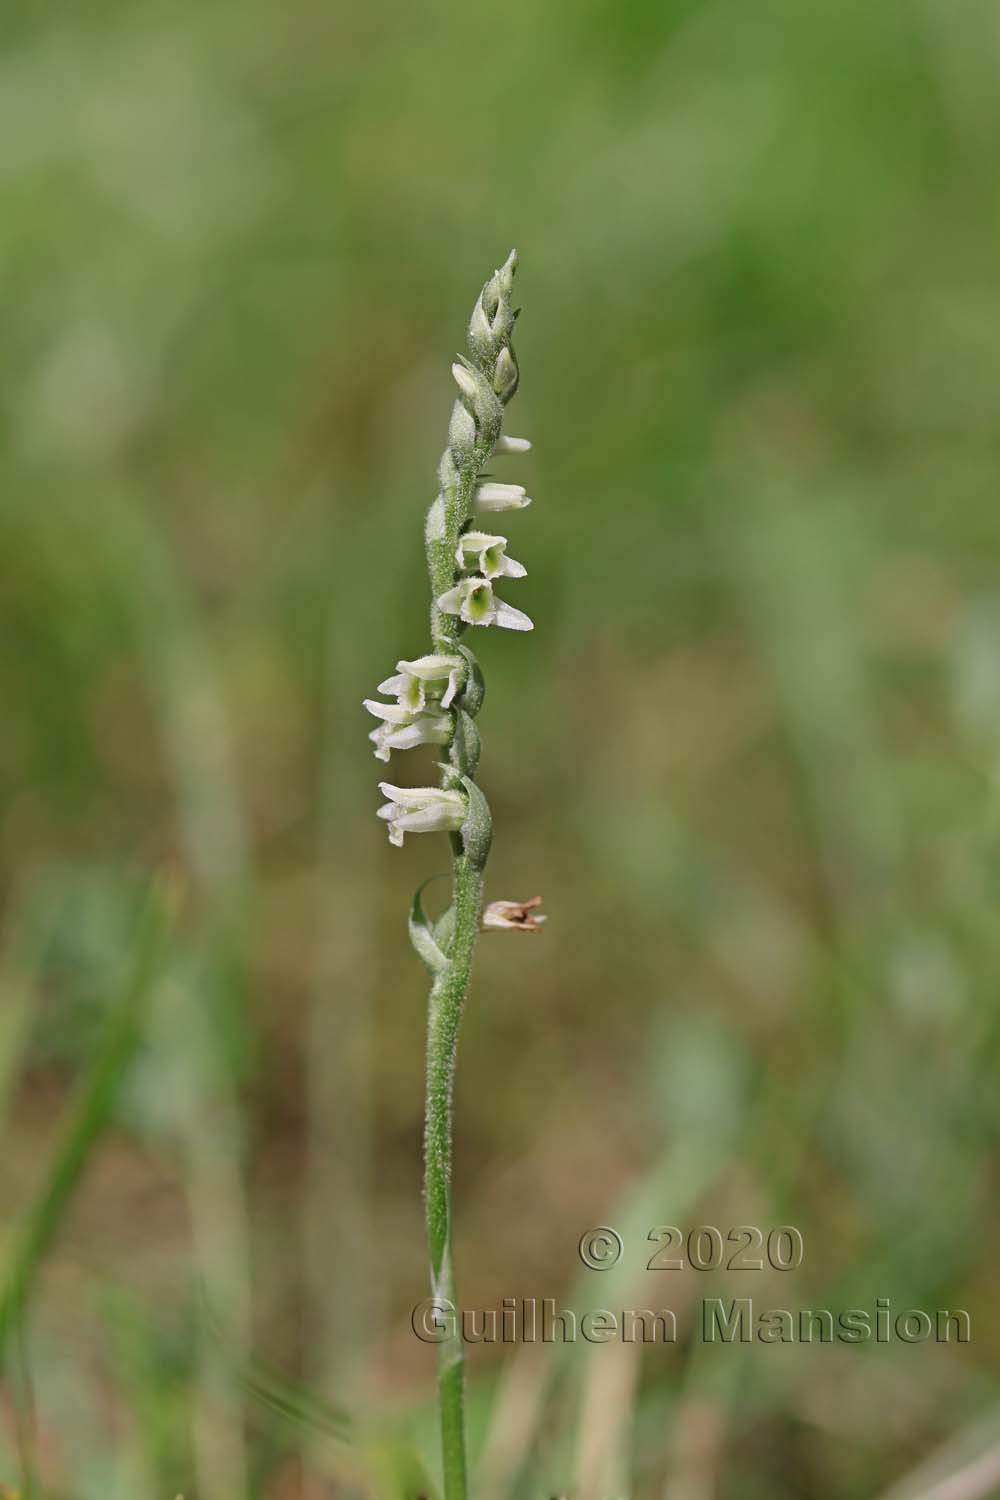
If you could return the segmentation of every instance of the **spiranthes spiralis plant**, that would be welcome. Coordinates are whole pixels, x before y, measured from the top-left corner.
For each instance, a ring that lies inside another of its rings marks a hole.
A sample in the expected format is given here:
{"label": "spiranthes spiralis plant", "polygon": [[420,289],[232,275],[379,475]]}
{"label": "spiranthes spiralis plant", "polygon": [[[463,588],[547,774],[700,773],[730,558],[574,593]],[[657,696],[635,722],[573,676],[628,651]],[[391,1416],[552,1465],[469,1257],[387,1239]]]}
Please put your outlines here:
{"label": "spiranthes spiralis plant", "polygon": [[[439,491],[427,515],[425,538],[431,593],[429,653],[402,661],[377,690],[392,701],[365,700],[365,707],[380,721],[370,736],[378,759],[388,762],[391,752],[426,744],[442,747],[439,786],[407,788],[380,782],[386,801],[379,810],[393,844],[402,845],[407,832],[447,832],[452,848],[452,901],[436,923],[425,914],[421,885],[410,908],[409,931],[414,948],[431,973],[427,1044],[424,1187],[432,1298],[448,1313],[457,1307],[452,1256],[452,1095],[459,1025],[469,985],[474,950],[480,930],[539,930],[538,902],[495,901],[483,909],[484,874],[492,837],[491,811],[476,779],[481,746],[476,720],[484,700],[484,680],[477,660],[463,639],[470,627],[498,626],[519,632],[533,629],[530,618],[497,595],[497,584],[525,576],[525,567],[507,555],[507,538],[484,528],[495,513],[525,509],[531,502],[522,486],[492,479],[485,470],[493,457],[527,452],[529,441],[501,434],[505,407],[517,391],[519,371],[511,339],[517,315],[510,300],[517,252],[487,281],[476,302],[468,330],[467,353],[451,366],[458,391],[438,472]],[[445,1500],[465,1500],[467,1493],[461,1338],[457,1329],[439,1347],[439,1394]]]}

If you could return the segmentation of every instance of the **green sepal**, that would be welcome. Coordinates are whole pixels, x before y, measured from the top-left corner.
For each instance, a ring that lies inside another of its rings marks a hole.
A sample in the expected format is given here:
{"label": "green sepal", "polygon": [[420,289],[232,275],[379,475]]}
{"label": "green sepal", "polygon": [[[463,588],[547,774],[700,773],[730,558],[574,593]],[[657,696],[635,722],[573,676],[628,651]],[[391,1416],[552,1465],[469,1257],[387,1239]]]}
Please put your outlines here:
{"label": "green sepal", "polygon": [[481,870],[485,867],[492,840],[492,819],[488,802],[478,785],[467,776],[462,776],[462,784],[468,796],[468,811],[460,830],[465,855],[475,869]]}
{"label": "green sepal", "polygon": [[478,660],[470,648],[458,642],[452,649],[465,660],[467,667],[466,682],[456,701],[470,716],[475,717],[481,710],[485,697],[485,681]]}
{"label": "green sepal", "polygon": [[409,934],[412,946],[431,973],[438,974],[446,965],[448,959],[436,941],[435,931],[423,908],[422,894],[425,889],[432,881],[443,877],[432,876],[417,888],[412,901],[408,921]]}
{"label": "green sepal", "polygon": [[475,776],[480,758],[481,742],[479,732],[472,718],[464,708],[460,707],[455,710],[455,725],[450,752],[453,765],[462,776]]}

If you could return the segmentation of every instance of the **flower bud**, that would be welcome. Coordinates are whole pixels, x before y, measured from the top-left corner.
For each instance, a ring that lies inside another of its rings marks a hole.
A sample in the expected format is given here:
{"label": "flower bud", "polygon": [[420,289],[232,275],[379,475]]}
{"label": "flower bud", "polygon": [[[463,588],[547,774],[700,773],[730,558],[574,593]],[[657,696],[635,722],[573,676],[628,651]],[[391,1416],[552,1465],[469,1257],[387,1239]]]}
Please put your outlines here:
{"label": "flower bud", "polygon": [[477,433],[474,417],[461,401],[455,401],[449,427],[448,442],[451,449],[464,459],[471,455],[475,445]]}
{"label": "flower bud", "polygon": [[447,518],[446,503],[443,495],[439,493],[429,508],[425,523],[425,539],[428,545],[434,542],[443,540],[447,532]]}
{"label": "flower bud", "polygon": [[519,374],[516,361],[510,348],[506,346],[501,350],[496,363],[493,382],[493,389],[504,404],[510,400],[516,391],[519,379]]}
{"label": "flower bud", "polygon": [[467,362],[458,361],[452,364],[452,373],[476,422],[478,435],[482,435],[485,444],[491,447],[499,433],[499,426],[502,419],[502,405],[485,374]]}
{"label": "flower bud", "polygon": [[474,495],[474,507],[480,512],[497,512],[525,508],[532,503],[523,486],[492,481],[488,481],[478,485]]}

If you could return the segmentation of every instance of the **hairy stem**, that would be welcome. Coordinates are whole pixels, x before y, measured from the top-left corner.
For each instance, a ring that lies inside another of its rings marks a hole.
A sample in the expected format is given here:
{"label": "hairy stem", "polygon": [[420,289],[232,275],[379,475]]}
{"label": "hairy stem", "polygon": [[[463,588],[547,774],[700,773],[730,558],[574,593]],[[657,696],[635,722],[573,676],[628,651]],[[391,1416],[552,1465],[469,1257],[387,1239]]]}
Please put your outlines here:
{"label": "hairy stem", "polygon": [[[449,1315],[457,1309],[451,1234],[452,1098],[460,1021],[469,983],[482,902],[483,874],[464,853],[455,852],[453,879],[455,929],[446,965],[435,979],[429,1001],[425,1137],[425,1209],[431,1268],[432,1295]],[[462,1343],[458,1327],[453,1324],[451,1336],[439,1346],[439,1392],[445,1500],[466,1500],[467,1484],[464,1426],[464,1376]]]}
{"label": "hairy stem", "polygon": [[433,648],[437,652],[466,657],[466,682],[453,710],[447,762],[441,765],[443,791],[450,795],[463,790],[468,811],[459,833],[451,835],[453,867],[450,937],[429,944],[436,972],[429,1000],[425,1130],[425,1203],[432,1295],[452,1325],[450,1335],[439,1347],[439,1388],[444,1500],[466,1500],[468,1490],[464,1419],[464,1369],[452,1253],[452,1099],[460,1023],[468,989],[482,906],[484,870],[492,836],[489,806],[475,782],[480,740],[473,720],[482,702],[482,679],[474,656],[459,643],[467,625],[457,614],[443,611],[437,602],[454,586],[464,567],[458,544],[473,515],[478,483],[500,434],[504,405],[517,387],[516,363],[509,339],[516,316],[509,303],[516,257],[513,253],[482,290],[468,331],[469,356],[451,367],[461,394],[453,409],[448,443],[438,468],[439,493],[428,514],[425,536],[432,599],[430,617]]}

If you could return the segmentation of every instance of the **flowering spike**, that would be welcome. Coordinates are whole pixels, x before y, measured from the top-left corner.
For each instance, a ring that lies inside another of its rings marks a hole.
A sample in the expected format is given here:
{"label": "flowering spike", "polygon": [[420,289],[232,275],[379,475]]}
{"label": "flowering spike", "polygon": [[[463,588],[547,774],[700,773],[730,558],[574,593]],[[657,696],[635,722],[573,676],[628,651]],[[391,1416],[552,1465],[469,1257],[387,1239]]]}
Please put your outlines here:
{"label": "flowering spike", "polygon": [[[402,845],[407,832],[448,832],[452,839],[452,902],[436,925],[427,920],[419,889],[409,914],[412,945],[434,974],[428,1033],[425,1151],[425,1201],[432,1290],[436,1296],[456,1302],[451,1250],[451,1094],[458,1029],[479,928],[537,930],[543,918],[531,914],[536,903],[495,902],[482,914],[483,875],[492,837],[491,812],[476,779],[481,744],[476,718],[482,708],[485,688],[477,659],[461,639],[468,625],[490,625],[521,632],[534,629],[528,616],[494,595],[495,579],[524,577],[525,567],[506,555],[507,538],[475,527],[474,514],[523,510],[532,503],[523,486],[496,482],[483,474],[491,455],[526,453],[529,441],[501,434],[505,406],[516,393],[520,374],[511,341],[517,317],[511,298],[517,258],[514,250],[480,290],[468,325],[467,352],[450,367],[459,392],[449,420],[447,445],[438,464],[438,489],[426,517],[425,542],[431,589],[431,648],[424,656],[400,660],[378,688],[390,701],[364,700],[379,724],[369,733],[378,758],[387,762],[392,750],[430,744],[447,748],[437,763],[441,786],[406,788],[380,782],[386,800],[378,811],[393,845]],[[468,1493],[464,1449],[461,1345],[449,1340],[442,1348],[440,1390],[444,1491],[450,1500],[463,1500]]]}

